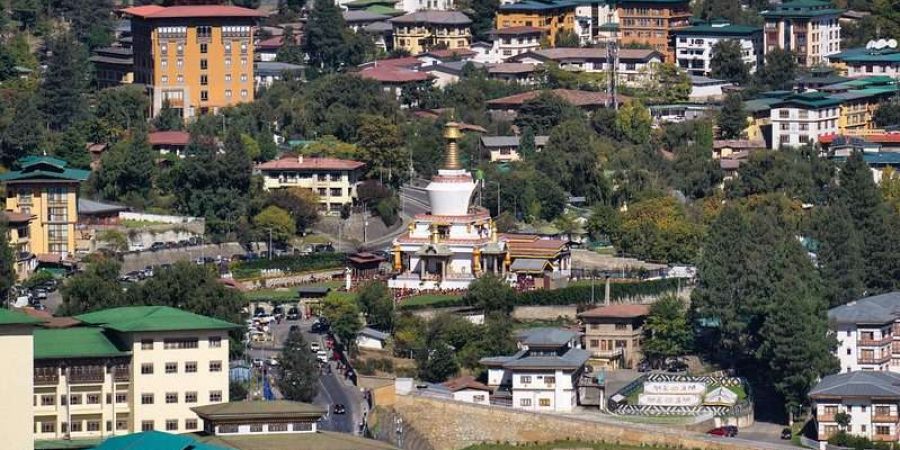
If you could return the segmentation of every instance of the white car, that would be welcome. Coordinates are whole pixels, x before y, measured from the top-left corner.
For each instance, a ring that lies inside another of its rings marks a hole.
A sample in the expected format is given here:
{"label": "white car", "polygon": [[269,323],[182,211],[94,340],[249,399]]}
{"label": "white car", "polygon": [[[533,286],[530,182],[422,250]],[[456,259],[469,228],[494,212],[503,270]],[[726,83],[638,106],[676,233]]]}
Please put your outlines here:
{"label": "white car", "polygon": [[319,343],[317,342],[313,342],[310,344],[310,348],[311,352],[316,353],[318,353],[321,349],[321,347]]}
{"label": "white car", "polygon": [[316,356],[317,360],[322,361],[320,362],[327,363],[328,361],[328,356],[327,352],[323,350],[320,350],[316,352]]}

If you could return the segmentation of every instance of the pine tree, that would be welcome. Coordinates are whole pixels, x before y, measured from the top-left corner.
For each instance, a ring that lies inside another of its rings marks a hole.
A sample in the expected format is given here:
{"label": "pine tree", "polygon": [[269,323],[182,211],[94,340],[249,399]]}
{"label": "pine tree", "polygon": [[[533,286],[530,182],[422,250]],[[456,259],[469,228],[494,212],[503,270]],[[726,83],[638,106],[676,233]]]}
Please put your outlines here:
{"label": "pine tree", "polygon": [[518,152],[522,159],[529,159],[534,156],[536,151],[535,136],[533,130],[529,127],[525,127],[520,137]]}
{"label": "pine tree", "polygon": [[717,123],[720,136],[725,139],[736,139],[740,138],[747,126],[747,115],[743,105],[743,100],[739,94],[732,93],[726,96],[721,110],[718,115]]}
{"label": "pine tree", "polygon": [[41,107],[51,129],[56,131],[63,130],[86,117],[88,113],[85,95],[89,85],[90,68],[84,47],[74,39],[72,35],[67,33],[59,36],[52,40],[49,46],[51,55],[48,61],[48,68],[38,94],[42,102]]}
{"label": "pine tree", "polygon": [[459,366],[453,351],[447,343],[437,339],[429,348],[421,350],[417,356],[418,375],[422,380],[437,383],[444,382],[459,371]]}
{"label": "pine tree", "polygon": [[817,258],[820,275],[824,285],[824,294],[829,307],[839,306],[860,297],[865,289],[865,262],[862,251],[862,239],[853,221],[846,204],[840,199],[835,199],[828,205],[818,210],[814,216],[813,235],[818,242]]}
{"label": "pine tree", "polygon": [[336,71],[345,65],[353,66],[362,62],[364,54],[359,54],[359,49],[354,46],[352,32],[347,28],[339,7],[331,0],[314,0],[313,8],[309,16],[304,32],[304,42],[303,49],[309,57],[309,63],[312,67],[326,71]]}
{"label": "pine tree", "polygon": [[711,76],[715,78],[729,81],[733,83],[740,84],[746,83],[750,76],[748,65],[743,60],[743,50],[739,40],[721,40],[714,45],[712,49],[712,57],[710,62]]}
{"label": "pine tree", "polygon": [[163,131],[182,130],[184,126],[184,121],[180,111],[174,108],[172,108],[168,100],[164,100],[161,108],[157,116],[153,121],[153,127],[158,131]]}
{"label": "pine tree", "polygon": [[309,350],[308,345],[300,330],[292,330],[285,341],[279,360],[281,368],[280,375],[276,382],[278,389],[287,400],[303,402],[312,402],[318,392],[318,374],[313,355]]}

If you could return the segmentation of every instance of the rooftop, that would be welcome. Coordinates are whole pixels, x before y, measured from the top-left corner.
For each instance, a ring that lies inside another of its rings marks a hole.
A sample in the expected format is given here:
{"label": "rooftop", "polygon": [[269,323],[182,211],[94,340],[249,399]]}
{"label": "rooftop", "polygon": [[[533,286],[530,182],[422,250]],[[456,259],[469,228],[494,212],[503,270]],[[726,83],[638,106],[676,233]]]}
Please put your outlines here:
{"label": "rooftop", "polygon": [[363,327],[358,333],[358,335],[361,335],[375,339],[384,341],[389,338],[389,334],[373,329],[369,327]]}
{"label": "rooftop", "polygon": [[843,9],[834,8],[831,3],[819,0],[796,0],[777,5],[774,10],[762,11],[760,15],[767,18],[769,17],[778,18],[788,17],[795,18],[804,18],[831,15],[839,16],[843,13]]}
{"label": "rooftop", "polygon": [[284,400],[275,400],[273,401],[237,401],[194,407],[190,409],[205,420],[251,419],[258,419],[262,420],[275,418],[282,419],[288,419],[296,417],[312,417],[317,418],[327,414],[326,410],[318,406],[306,403]]}
{"label": "rooftop", "polygon": [[1,213],[8,223],[26,223],[36,216],[33,214],[27,214],[18,212],[6,211]]}
{"label": "rooftop", "polygon": [[357,161],[325,157],[301,157],[286,155],[279,159],[263,163],[257,166],[259,170],[263,171],[272,170],[355,170],[364,167],[365,163]]}
{"label": "rooftop", "polygon": [[527,346],[545,347],[549,346],[554,347],[560,347],[565,345],[577,337],[579,333],[566,329],[550,327],[538,327],[536,328],[525,329],[518,332],[517,336],[520,342]]}
{"label": "rooftop", "polygon": [[34,359],[87,358],[125,356],[129,353],[120,349],[107,335],[105,329],[96,327],[73,327],[69,328],[57,328],[47,329],[39,328],[34,331]]}
{"label": "rooftop", "polygon": [[[574,47],[558,47],[554,48],[540,49],[520,54],[508,59],[512,61],[518,61],[524,58],[531,57],[535,57],[541,59],[557,61],[566,60],[593,60],[606,61],[607,57],[607,51],[605,47],[592,47],[588,48]],[[652,49],[633,49],[623,48],[618,50],[618,56],[620,60],[635,61],[648,61],[653,58],[662,58],[662,54]]]}
{"label": "rooftop", "polygon": [[69,168],[66,161],[56,158],[45,156],[28,156],[17,160],[22,169],[0,174],[0,181],[9,182],[41,180],[58,181],[72,181],[79,182],[87,180],[91,171],[78,169]]}
{"label": "rooftop", "polygon": [[107,439],[101,444],[94,449],[97,450],[206,450],[230,450],[226,447],[201,443],[191,437],[184,435],[178,435],[157,431],[142,432],[112,437]]}
{"label": "rooftop", "polygon": [[148,133],[148,141],[151,146],[167,145],[170,146],[181,146],[186,147],[190,142],[190,133],[183,131],[156,131],[154,132]]}
{"label": "rooftop", "polygon": [[397,24],[416,24],[421,23],[451,25],[468,25],[473,22],[463,13],[456,11],[419,11],[391,19],[390,22]]}
{"label": "rooftop", "polygon": [[512,27],[508,27],[499,29],[490,30],[490,35],[505,36],[514,36],[530,34],[541,34],[546,33],[546,30],[542,28],[530,26],[516,26]]}
{"label": "rooftop", "polygon": [[449,391],[454,392],[465,389],[470,389],[488,391],[492,389],[484,384],[477,381],[474,376],[468,375],[470,376],[463,376],[452,379],[441,384],[449,390]]}
{"label": "rooftop", "polygon": [[305,433],[299,434],[293,433],[258,435],[222,435],[214,436],[202,434],[193,434],[197,439],[202,442],[239,450],[291,450],[304,449],[327,450],[382,450],[395,449],[395,447],[383,442],[359,437],[343,433],[319,431],[315,433]]}
{"label": "rooftop", "polygon": [[724,25],[714,24],[701,24],[674,30],[676,36],[684,35],[701,36],[748,36],[762,32],[762,27],[757,27],[753,26],[728,24]]}
{"label": "rooftop", "polygon": [[391,16],[376,13],[365,10],[348,10],[343,12],[343,17],[346,23],[367,22],[374,22],[388,20]]}
{"label": "rooftop", "polygon": [[543,11],[563,9],[575,9],[577,2],[566,0],[547,1],[543,0],[523,0],[518,2],[502,5],[499,7],[499,11]]}
{"label": "rooftop", "polygon": [[853,397],[867,397],[900,399],[900,374],[886,371],[855,371],[826,376],[809,392],[809,396],[814,399]]}
{"label": "rooftop", "polygon": [[832,97],[825,93],[819,92],[808,92],[805,93],[790,95],[784,98],[772,106],[774,108],[789,106],[797,106],[815,109],[841,105],[841,100]]}
{"label": "rooftop", "polygon": [[419,56],[429,56],[443,60],[450,60],[458,58],[470,57],[476,55],[476,52],[468,48],[458,48],[454,49],[437,49],[428,51]]}
{"label": "rooftop", "polygon": [[888,293],[862,298],[828,310],[828,318],[838,324],[883,324],[892,322],[900,316],[900,291],[897,291]]}
{"label": "rooftop", "polygon": [[42,322],[40,320],[21,312],[4,309],[0,309],[0,326],[7,325],[33,325]]}
{"label": "rooftop", "polygon": [[564,354],[557,356],[532,356],[527,353],[517,358],[512,359],[504,363],[503,367],[509,369],[562,369],[575,370],[583,366],[590,356],[590,352],[583,349],[575,348],[571,348]]}
{"label": "rooftop", "polygon": [[426,81],[430,79],[427,73],[407,69],[399,67],[380,65],[376,65],[365,68],[357,73],[360,77],[377,81],[381,83],[401,83]]}
{"label": "rooftop", "polygon": [[611,305],[598,307],[580,313],[579,316],[583,318],[634,318],[648,316],[650,307],[649,305],[635,304],[613,304]]}
{"label": "rooftop", "polygon": [[87,324],[102,326],[106,328],[122,332],[143,332],[189,330],[226,330],[240,327],[238,325],[210,317],[200,315],[167,306],[132,306],[107,309],[74,317]]}
{"label": "rooftop", "polygon": [[79,197],[77,200],[77,210],[79,215],[88,215],[120,212],[129,210],[129,207],[121,205],[102,202]]}
{"label": "rooftop", "polygon": [[531,73],[535,72],[536,66],[532,64],[508,62],[506,63],[496,63],[487,65],[488,74],[514,74]]}
{"label": "rooftop", "polygon": [[124,14],[145,19],[201,18],[221,18],[225,17],[232,18],[236,17],[243,18],[259,18],[267,16],[263,12],[252,9],[226,5],[203,5],[171,6],[167,7],[156,5],[145,5],[126,8],[122,10]]}
{"label": "rooftop", "polygon": [[[520,136],[482,136],[481,141],[482,145],[487,148],[498,147],[518,147],[520,140]],[[540,146],[546,145],[547,141],[549,140],[549,136],[543,135],[534,135],[535,145]]]}

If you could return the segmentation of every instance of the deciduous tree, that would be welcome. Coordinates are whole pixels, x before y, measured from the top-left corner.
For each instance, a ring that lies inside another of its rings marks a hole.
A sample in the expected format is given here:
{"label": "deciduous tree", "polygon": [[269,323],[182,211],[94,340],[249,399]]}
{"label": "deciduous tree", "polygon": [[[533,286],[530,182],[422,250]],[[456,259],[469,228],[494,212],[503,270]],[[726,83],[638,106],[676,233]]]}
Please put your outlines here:
{"label": "deciduous tree", "polygon": [[747,114],[743,106],[743,100],[739,94],[733,93],[726,96],[717,118],[717,122],[720,136],[724,139],[736,139],[740,138],[747,127]]}
{"label": "deciduous tree", "polygon": [[748,65],[743,60],[743,50],[739,40],[726,39],[728,40],[719,40],[712,48],[712,57],[710,61],[710,75],[714,78],[726,80],[739,85],[743,85],[749,80],[750,72]]}
{"label": "deciduous tree", "polygon": [[683,355],[689,350],[693,338],[692,329],[687,319],[686,307],[683,301],[674,295],[666,295],[661,298],[651,305],[647,319],[643,327],[645,337],[642,347],[643,353],[651,360],[659,361],[669,357],[677,357]]}
{"label": "deciduous tree", "polygon": [[316,367],[314,358],[302,333],[298,328],[290,331],[278,359],[281,370],[279,372],[276,383],[279,390],[286,400],[311,403],[315,398],[318,392],[319,373]]}
{"label": "deciduous tree", "polygon": [[260,237],[270,236],[273,241],[282,244],[289,242],[296,232],[295,223],[289,213],[283,209],[276,206],[268,206],[253,218],[253,222],[258,231]]}

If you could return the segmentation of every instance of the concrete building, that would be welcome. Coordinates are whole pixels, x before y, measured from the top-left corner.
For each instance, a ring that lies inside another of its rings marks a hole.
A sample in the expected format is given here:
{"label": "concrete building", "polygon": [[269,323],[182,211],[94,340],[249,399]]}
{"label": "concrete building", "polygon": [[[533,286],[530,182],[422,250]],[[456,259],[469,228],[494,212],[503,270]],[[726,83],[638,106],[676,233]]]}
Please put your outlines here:
{"label": "concrete building", "polygon": [[455,0],[399,0],[397,6],[404,11],[410,13],[421,11],[449,11],[454,9],[455,4]]}
{"label": "concrete building", "polygon": [[358,32],[365,29],[365,27],[374,23],[388,21],[392,16],[370,12],[365,10],[347,10],[342,12],[344,20],[348,27],[355,32]]}
{"label": "concrete building", "polygon": [[575,2],[564,0],[523,0],[515,3],[501,4],[496,14],[496,29],[500,30],[513,27],[536,27],[542,29],[546,36],[548,42],[551,46],[555,45],[557,37],[560,32],[575,32]]}
{"label": "concrete building", "polygon": [[841,100],[833,98],[822,92],[812,92],[808,93],[789,95],[771,106],[770,117],[772,136],[771,149],[777,149],[783,147],[797,147],[809,144],[814,144],[821,135],[836,134],[839,129],[840,110]]}
{"label": "concrete building", "polygon": [[0,376],[0,396],[3,400],[0,404],[0,415],[3,419],[0,423],[0,433],[3,437],[3,447],[12,449],[33,450],[34,444],[33,395],[33,327],[40,321],[18,312],[0,308],[0,354],[4,355],[4,364],[6,368]]}
{"label": "concrete building", "polygon": [[394,48],[404,49],[411,54],[416,55],[437,48],[444,48],[450,50],[468,48],[472,38],[470,28],[472,21],[463,13],[456,11],[422,11],[408,14],[388,20],[393,25]]}
{"label": "concrete building", "polygon": [[134,75],[133,71],[134,67],[133,51],[131,48],[114,46],[112,47],[104,47],[95,49],[92,56],[88,59],[93,63],[96,82],[100,89],[118,86],[124,84],[130,84],[134,82]]}
{"label": "concrete building", "polygon": [[604,367],[612,369],[627,368],[634,368],[643,358],[641,347],[643,336],[643,325],[649,313],[649,305],[631,304],[615,304],[595,308],[580,313],[579,317],[584,323],[585,328],[584,335],[585,348],[591,353],[591,360],[595,367]]}
{"label": "concrete building", "polygon": [[271,61],[273,62],[259,62],[255,63],[254,84],[255,89],[267,88],[272,86],[277,81],[302,79],[305,66],[281,62]]}
{"label": "concrete building", "polygon": [[15,271],[17,280],[23,280],[29,277],[36,267],[37,261],[35,254],[31,251],[31,247],[29,234],[31,226],[31,222],[35,220],[35,216],[31,214],[27,214],[10,212],[4,212],[3,215],[7,223],[7,238],[9,243],[12,248],[16,266]]}
{"label": "concrete building", "polygon": [[900,372],[900,312],[900,291],[883,294],[859,299],[831,309],[828,313],[829,321],[834,324],[834,331],[839,344],[835,354],[840,362],[840,372],[869,371],[885,371]]}
{"label": "concrete building", "polygon": [[385,333],[379,331],[368,327],[365,327],[357,333],[356,342],[358,348],[377,350],[383,350],[389,338],[389,334]]}
{"label": "concrete building", "polygon": [[[483,136],[481,139],[481,144],[483,151],[489,154],[490,162],[512,162],[520,160],[519,148],[521,136]],[[540,152],[544,147],[549,139],[549,136],[534,136],[534,144],[536,152]]]}
{"label": "concrete building", "polygon": [[320,211],[338,214],[343,206],[353,204],[357,195],[357,188],[365,163],[357,161],[318,157],[292,156],[288,155],[276,160],[266,162],[257,166],[257,170],[263,175],[263,190],[290,188],[309,189],[319,196]]}
{"label": "concrete building", "polygon": [[283,400],[273,401],[250,401],[230,402],[191,407],[192,411],[203,420],[203,430],[208,434],[217,436],[226,435],[230,436],[313,433],[317,432],[317,421],[328,412],[318,406],[305,403]]}
{"label": "concrete building", "polygon": [[447,390],[453,400],[484,405],[490,405],[491,387],[477,381],[474,376],[463,376],[446,381],[441,386]]}
{"label": "concrete building", "polygon": [[[508,61],[535,64],[555,63],[561,68],[571,71],[591,73],[608,72],[611,64],[607,61],[609,54],[605,47],[591,48],[573,48],[557,47],[530,51],[511,57]],[[663,54],[655,50],[643,49],[618,49],[618,67],[616,67],[616,76],[619,83],[631,86],[639,86],[652,80],[656,65],[663,61]]]}
{"label": "concrete building", "polygon": [[571,412],[578,403],[578,383],[584,370],[584,365],[590,356],[588,352],[578,347],[579,334],[568,330],[549,328],[536,328],[527,330],[519,335],[519,351],[511,356],[489,357],[480,359],[480,363],[488,368],[488,385],[493,388],[492,401],[500,402],[504,399],[510,403],[512,407],[532,411]]}
{"label": "concrete building", "polygon": [[900,49],[894,48],[872,49],[861,47],[845,50],[839,53],[832,54],[827,57],[831,65],[836,68],[844,75],[851,78],[879,75],[886,75],[896,79],[900,78]]}
{"label": "concrete building", "polygon": [[843,428],[836,422],[836,415],[843,412],[850,416],[850,421],[845,430],[848,434],[865,438],[875,442],[897,442],[900,429],[900,374],[888,372],[855,371],[825,376],[809,393],[815,418],[814,423],[819,441],[826,441]]}
{"label": "concrete building", "polygon": [[142,431],[193,432],[201,429],[191,407],[228,401],[228,331],[239,326],[226,322],[167,307],[143,306],[115,308],[76,316],[79,325],[67,328],[46,328],[36,330],[34,340],[34,428],[36,440],[75,439],[93,439]]}
{"label": "concrete building", "polygon": [[676,63],[673,32],[690,25],[691,11],[689,0],[624,0],[617,3],[619,45],[624,47],[630,44],[641,44],[650,45],[652,49],[663,54],[666,62]]}
{"label": "concrete building", "polygon": [[75,252],[75,226],[77,222],[77,199],[79,184],[89,178],[89,171],[70,168],[64,160],[45,156],[28,156],[17,161],[21,169],[0,174],[0,180],[6,188],[6,211],[34,217],[29,223],[27,234],[28,246],[31,252],[39,256],[49,254],[59,258],[64,258]]}
{"label": "concrete building", "polygon": [[674,34],[675,38],[676,58],[678,66],[694,75],[709,76],[711,71],[711,61],[714,55],[713,48],[720,42],[730,40],[738,42],[741,46],[743,62],[750,68],[750,72],[754,73],[758,65],[762,64],[763,58],[762,28],[742,25],[733,25],[726,22],[713,22],[708,24],[692,26],[676,30]]}
{"label": "concrete building", "polygon": [[225,5],[198,5],[172,6],[146,5],[126,8],[121,11],[131,19],[133,38],[135,82],[147,86],[152,98],[152,111],[155,116],[166,103],[179,110],[186,119],[201,114],[214,113],[223,107],[254,100],[254,38],[256,21],[265,15],[257,10]]}
{"label": "concrete building", "polygon": [[494,30],[490,33],[493,39],[490,52],[491,58],[489,62],[497,62],[502,61],[514,56],[531,51],[539,50],[541,46],[541,40],[547,31],[543,28],[532,26],[515,26]]}
{"label": "concrete building", "polygon": [[833,7],[831,3],[819,0],[794,0],[777,5],[774,9],[760,13],[765,21],[763,39],[765,54],[777,48],[792,51],[796,54],[798,65],[810,67],[826,63],[828,56],[841,52],[841,31],[838,19],[844,11]]}

